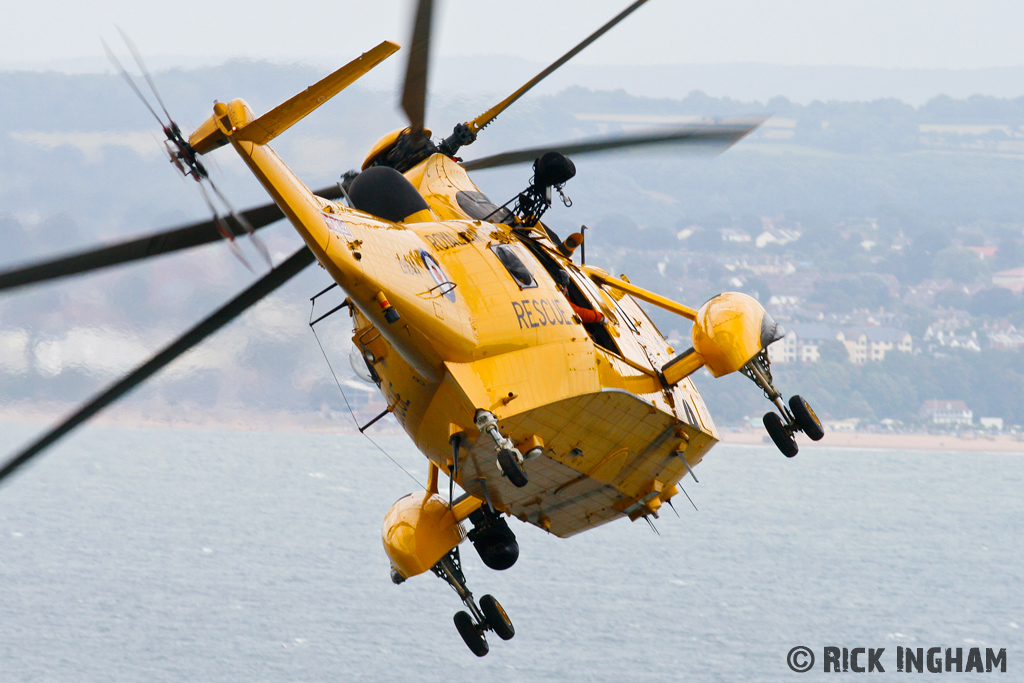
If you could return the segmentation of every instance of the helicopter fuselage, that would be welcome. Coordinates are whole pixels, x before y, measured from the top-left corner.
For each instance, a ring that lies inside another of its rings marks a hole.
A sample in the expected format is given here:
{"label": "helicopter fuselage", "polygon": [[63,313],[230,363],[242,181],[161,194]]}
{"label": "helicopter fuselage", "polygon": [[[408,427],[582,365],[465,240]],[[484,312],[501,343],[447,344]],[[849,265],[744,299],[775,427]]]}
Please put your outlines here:
{"label": "helicopter fuselage", "polygon": [[[455,480],[472,496],[489,499],[495,508],[564,537],[625,515],[635,518],[651,514],[678,492],[677,483],[718,438],[707,408],[688,378],[668,387],[657,373],[675,352],[632,297],[604,288],[571,262],[539,231],[472,218],[459,202],[459,192],[483,196],[455,160],[437,153],[404,174],[430,206],[430,216],[417,214],[415,222],[394,223],[313,195],[267,145],[231,140],[237,150],[350,301],[355,344],[373,370],[388,407],[419,449],[444,472],[454,466],[450,439],[459,434],[466,444]],[[515,443],[541,444],[542,455],[526,463],[530,482],[520,489],[509,484],[495,464],[493,444],[473,424],[478,409],[494,413],[501,432]],[[553,268],[569,272],[577,295],[605,315],[605,323],[590,335],[555,284]],[[516,279],[494,250],[510,251],[531,275],[527,283]],[[386,317],[388,308],[399,314],[392,323]],[[248,108],[231,106],[234,117]]]}
{"label": "helicopter fuselage", "polygon": [[[248,233],[272,269],[1,466],[0,480],[317,261],[346,296],[319,321],[347,307],[353,328],[353,362],[358,374],[377,384],[388,408],[360,431],[390,412],[428,459],[426,488],[397,500],[385,514],[381,535],[395,584],[429,571],[448,582],[467,609],[454,614],[455,626],[474,655],[487,654],[486,630],[506,641],[516,635],[510,619],[493,595],[474,599],[461,568],[459,545],[468,538],[487,567],[508,570],[519,557],[519,545],[504,516],[513,516],[564,538],[621,517],[650,520],[683,489],[679,484],[718,439],[714,424],[690,377],[703,367],[715,378],[741,371],[777,407],[762,420],[770,437],[788,458],[797,454],[796,432],[818,441],[825,431],[808,402],[796,394],[786,403],[773,382],[767,348],[785,333],[756,299],[739,292],[719,293],[695,309],[645,289],[571,258],[584,237],[576,232],[562,241],[540,222],[556,191],[577,172],[569,156],[657,144],[730,145],[755,129],[761,120],[692,126],[508,151],[461,164],[454,156],[514,101],[647,1],[636,1],[512,94],[435,144],[425,123],[432,0],[418,0],[401,104],[410,125],[383,137],[370,150],[359,172],[346,173],[341,184],[311,193],[267,144],[393,54],[399,46],[387,40],[257,118],[243,100],[214,103],[213,112],[186,140],[169,115],[137,53],[136,57],[166,117],[166,124],[110,51],[112,61],[163,127],[172,160],[181,172],[199,182],[214,219],[0,274],[0,289],[65,276]],[[228,144],[238,153],[277,204],[235,213],[198,158]],[[533,178],[507,209],[492,204],[465,171],[533,162]],[[306,244],[276,265],[254,233],[284,213]],[[642,301],[692,322],[692,345],[677,354],[637,302]],[[228,208],[230,221],[220,217],[206,187]],[[440,473],[449,474],[449,497],[440,495]],[[456,500],[454,482],[466,490]]]}

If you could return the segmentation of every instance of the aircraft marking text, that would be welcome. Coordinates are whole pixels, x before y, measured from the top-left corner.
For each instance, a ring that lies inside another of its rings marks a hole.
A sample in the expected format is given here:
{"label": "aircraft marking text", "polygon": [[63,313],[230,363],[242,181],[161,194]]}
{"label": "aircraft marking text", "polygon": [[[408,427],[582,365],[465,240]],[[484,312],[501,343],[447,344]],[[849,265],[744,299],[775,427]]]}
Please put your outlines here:
{"label": "aircraft marking text", "polygon": [[420,256],[419,251],[411,251],[402,255],[396,254],[396,258],[399,262],[400,267],[403,273],[411,275],[418,275],[422,273]]}
{"label": "aircraft marking text", "polygon": [[424,235],[423,238],[430,245],[433,250],[439,252],[444,251],[468,244],[476,239],[476,230],[471,230],[454,234],[450,232],[437,232]]}
{"label": "aircraft marking text", "polygon": [[570,325],[574,324],[573,316],[563,308],[564,302],[554,299],[526,299],[510,302],[516,314],[520,329],[552,325]]}

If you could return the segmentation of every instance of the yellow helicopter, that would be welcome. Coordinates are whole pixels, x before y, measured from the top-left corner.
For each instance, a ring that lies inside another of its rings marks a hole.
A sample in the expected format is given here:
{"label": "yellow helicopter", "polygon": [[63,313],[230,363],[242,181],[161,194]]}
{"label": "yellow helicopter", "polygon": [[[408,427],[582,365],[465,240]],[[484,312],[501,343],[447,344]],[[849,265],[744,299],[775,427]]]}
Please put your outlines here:
{"label": "yellow helicopter", "polygon": [[[754,129],[760,122],[719,123],[520,150],[465,162],[457,156],[490,122],[535,85],[647,1],[638,0],[500,103],[435,143],[425,125],[426,82],[433,2],[418,0],[401,102],[410,126],[386,135],[370,149],[358,172],[347,173],[339,185],[310,191],[268,146],[272,140],[399,49],[386,41],[267,113],[257,116],[243,100],[215,104],[212,115],[186,138],[157,97],[171,158],[182,172],[219,195],[199,158],[225,145],[235,149],[275,203],[114,245],[0,273],[0,290],[76,274],[250,233],[286,216],[307,244],[239,295],[16,455],[0,471],[0,480],[316,261],[344,292],[345,302],[322,317],[346,310],[351,319],[358,371],[380,388],[391,413],[428,460],[428,486],[397,501],[386,514],[381,536],[396,585],[429,570],[452,585],[467,609],[454,615],[456,629],[476,656],[488,653],[487,630],[506,640],[516,633],[507,614],[490,594],[474,599],[461,568],[459,545],[468,538],[487,567],[502,570],[513,566],[520,552],[508,516],[565,538],[619,518],[650,520],[681,491],[680,484],[719,439],[713,420],[689,376],[704,366],[715,378],[738,371],[748,376],[777,408],[763,418],[768,434],[787,457],[797,454],[796,431],[818,440],[824,432],[810,405],[797,395],[786,402],[774,386],[766,349],[785,333],[757,301],[740,293],[721,293],[694,310],[584,263],[581,232],[561,239],[540,220],[576,169],[569,156],[620,148],[671,143],[728,146]],[[503,207],[493,204],[466,172],[533,161],[533,176],[527,188]],[[692,321],[692,347],[673,350],[638,301],[658,307]],[[447,499],[438,488],[442,471],[450,481]],[[466,493],[455,499],[454,483]]]}

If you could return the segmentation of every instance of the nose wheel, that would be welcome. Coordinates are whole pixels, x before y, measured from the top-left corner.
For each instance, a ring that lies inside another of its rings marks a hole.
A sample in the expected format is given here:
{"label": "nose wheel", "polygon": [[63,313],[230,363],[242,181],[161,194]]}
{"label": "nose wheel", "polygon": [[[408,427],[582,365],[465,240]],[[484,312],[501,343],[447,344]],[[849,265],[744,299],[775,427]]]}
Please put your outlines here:
{"label": "nose wheel", "polygon": [[528,482],[528,477],[520,462],[521,458],[515,449],[504,448],[498,451],[497,458],[498,466],[501,472],[512,484],[518,488],[524,487]]}
{"label": "nose wheel", "polygon": [[520,489],[528,484],[528,477],[523,467],[524,457],[509,439],[501,435],[498,429],[497,419],[494,414],[484,410],[478,410],[475,417],[475,423],[480,432],[489,434],[495,444],[498,470],[515,486]]}
{"label": "nose wheel", "polygon": [[767,412],[763,418],[763,424],[773,442],[786,457],[794,457],[799,449],[794,437],[796,431],[803,431],[811,440],[818,441],[824,437],[824,429],[816,414],[807,401],[798,395],[793,395],[787,403],[783,401],[782,394],[774,387],[767,351],[763,350],[742,368],[742,372],[763,390],[766,398],[778,408],[778,412]]}
{"label": "nose wheel", "polygon": [[509,640],[516,634],[510,619],[498,601],[491,595],[483,595],[478,604],[467,587],[461,564],[458,547],[455,547],[432,568],[433,572],[448,583],[456,592],[467,609],[456,613],[453,619],[457,630],[470,650],[478,657],[483,657],[490,651],[485,634],[488,630],[492,631],[503,640]]}

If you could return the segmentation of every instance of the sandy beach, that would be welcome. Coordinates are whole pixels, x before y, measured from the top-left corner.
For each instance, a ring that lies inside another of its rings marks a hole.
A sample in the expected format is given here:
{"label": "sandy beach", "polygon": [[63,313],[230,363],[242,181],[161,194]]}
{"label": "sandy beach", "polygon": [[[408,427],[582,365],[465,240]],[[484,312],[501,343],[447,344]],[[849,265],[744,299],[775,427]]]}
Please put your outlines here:
{"label": "sandy beach", "polygon": [[[201,430],[210,429],[267,432],[303,431],[346,434],[359,433],[353,418],[346,410],[325,412],[319,411],[302,412],[246,410],[242,408],[214,408],[153,406],[114,406],[90,419],[87,423],[103,426],[146,427]],[[63,420],[79,406],[70,404],[45,403],[0,406],[0,424],[21,424],[44,430]],[[374,424],[367,433],[375,434],[405,434],[394,418],[388,417]],[[375,412],[357,411],[356,418],[360,424],[365,424],[375,417]]]}
{"label": "sandy beach", "polygon": [[[895,449],[949,451],[988,452],[1009,452],[1024,453],[1024,440],[1005,434],[986,436],[960,437],[950,434],[905,433],[833,432],[828,432],[820,442],[814,442],[801,435],[797,437],[800,449],[826,448]],[[721,430],[722,443],[733,444],[771,444],[767,435],[756,431],[737,431]]]}

